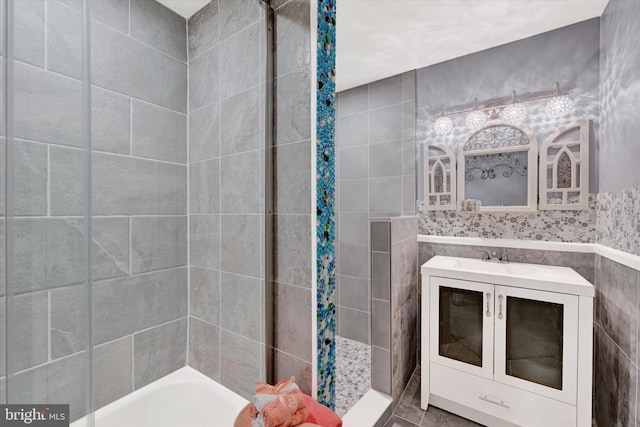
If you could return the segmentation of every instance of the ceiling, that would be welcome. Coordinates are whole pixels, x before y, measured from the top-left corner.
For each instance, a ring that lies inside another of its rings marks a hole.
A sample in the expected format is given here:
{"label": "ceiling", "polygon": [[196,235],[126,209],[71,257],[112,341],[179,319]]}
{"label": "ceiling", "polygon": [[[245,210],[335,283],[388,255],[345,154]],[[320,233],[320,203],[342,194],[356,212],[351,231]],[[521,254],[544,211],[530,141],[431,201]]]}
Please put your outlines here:
{"label": "ceiling", "polygon": [[156,0],[160,3],[164,5],[178,14],[188,19],[194,14],[212,0]]}
{"label": "ceiling", "polygon": [[600,17],[609,0],[342,0],[337,0],[337,52],[336,89],[340,91],[391,76],[504,44],[595,17]]}

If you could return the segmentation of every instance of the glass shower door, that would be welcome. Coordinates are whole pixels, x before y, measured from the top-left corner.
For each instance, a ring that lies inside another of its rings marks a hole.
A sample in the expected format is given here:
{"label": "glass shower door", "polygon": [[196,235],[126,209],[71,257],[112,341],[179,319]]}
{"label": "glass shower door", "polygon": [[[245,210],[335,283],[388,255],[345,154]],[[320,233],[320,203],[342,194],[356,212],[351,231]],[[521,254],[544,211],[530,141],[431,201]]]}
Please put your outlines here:
{"label": "glass shower door", "polygon": [[91,335],[90,326],[90,242],[89,159],[88,58],[85,54],[87,21],[82,2],[63,2],[39,0],[6,0],[3,24],[3,110],[6,121],[2,160],[6,167],[6,199],[2,210],[6,218],[6,270],[3,275],[6,279],[6,312],[2,319],[6,330],[6,342],[2,342],[5,359],[1,375],[6,377],[6,399],[8,403],[37,404],[69,404],[71,421],[84,417],[91,409],[90,376]]}

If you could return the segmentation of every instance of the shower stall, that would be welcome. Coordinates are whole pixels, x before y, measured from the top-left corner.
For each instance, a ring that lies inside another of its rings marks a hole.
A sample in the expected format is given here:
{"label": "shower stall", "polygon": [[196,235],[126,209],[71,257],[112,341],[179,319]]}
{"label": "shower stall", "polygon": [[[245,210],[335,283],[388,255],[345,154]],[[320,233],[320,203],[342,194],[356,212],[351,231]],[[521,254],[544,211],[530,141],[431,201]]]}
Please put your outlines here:
{"label": "shower stall", "polygon": [[[69,404],[73,422],[187,365],[247,399],[253,394],[255,381],[295,374],[302,389],[312,393],[312,276],[311,165],[310,2],[293,0],[275,5],[275,21],[288,31],[276,36],[282,52],[274,51],[273,9],[257,0],[212,0],[187,20],[154,0],[3,0],[0,32],[2,64],[2,123],[0,129],[0,347],[0,399],[2,403]],[[276,314],[279,306],[300,307],[291,314]],[[284,114],[295,112],[286,119],[273,117],[273,104]],[[277,81],[280,93],[276,98],[271,87]],[[286,171],[277,168],[276,163],[289,165]],[[271,145],[288,143],[276,151]],[[306,321],[309,328],[293,328]]]}

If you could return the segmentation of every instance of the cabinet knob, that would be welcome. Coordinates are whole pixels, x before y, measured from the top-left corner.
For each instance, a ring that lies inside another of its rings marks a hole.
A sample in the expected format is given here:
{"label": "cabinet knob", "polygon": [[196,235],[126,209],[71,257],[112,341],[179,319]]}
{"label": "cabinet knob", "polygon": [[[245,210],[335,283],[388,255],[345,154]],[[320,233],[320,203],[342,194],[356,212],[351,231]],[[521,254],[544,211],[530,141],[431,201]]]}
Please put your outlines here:
{"label": "cabinet knob", "polygon": [[501,321],[504,317],[502,312],[503,310],[503,304],[502,306],[503,300],[503,296],[501,295],[498,296],[499,302],[499,312],[498,317]]}

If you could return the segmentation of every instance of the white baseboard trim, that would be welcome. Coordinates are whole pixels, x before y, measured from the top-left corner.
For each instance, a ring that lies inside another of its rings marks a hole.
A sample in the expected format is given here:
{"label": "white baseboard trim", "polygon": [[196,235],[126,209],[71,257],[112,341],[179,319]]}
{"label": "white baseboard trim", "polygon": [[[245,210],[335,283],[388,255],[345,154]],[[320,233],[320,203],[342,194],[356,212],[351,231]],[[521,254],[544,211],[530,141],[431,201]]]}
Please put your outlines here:
{"label": "white baseboard trim", "polygon": [[537,250],[571,252],[588,253],[597,254],[634,269],[640,270],[640,256],[631,254],[599,244],[593,243],[556,242],[510,239],[491,239],[472,237],[457,237],[422,235],[418,235],[417,242],[457,245],[492,247]]}

